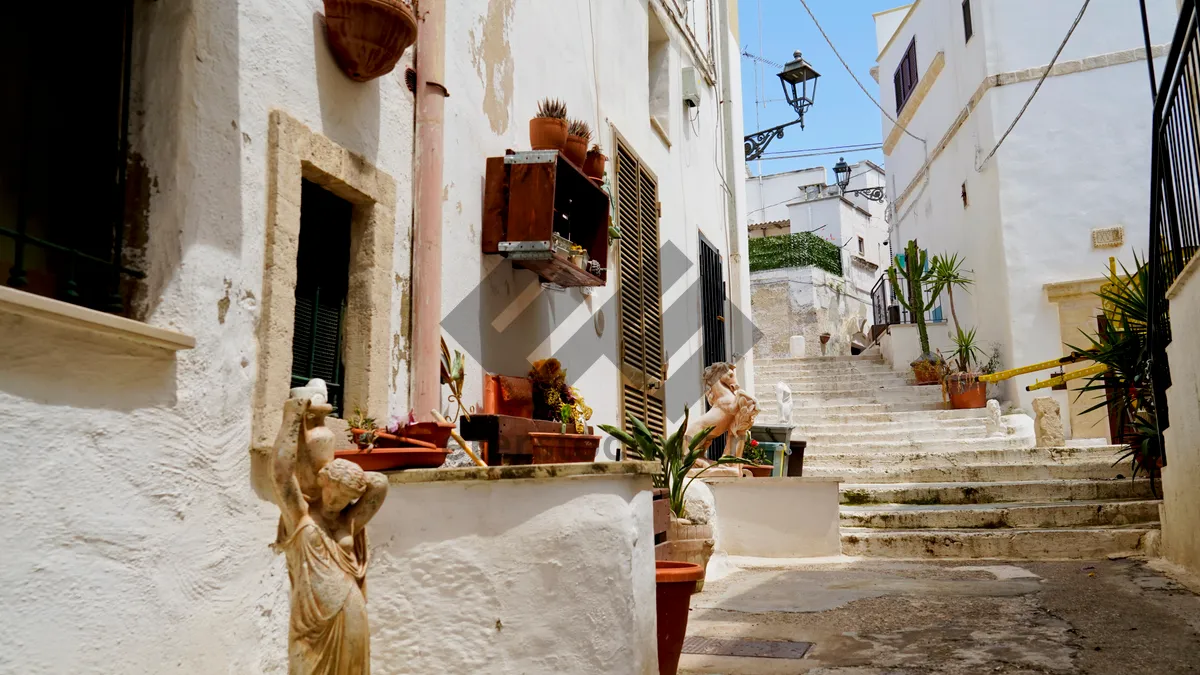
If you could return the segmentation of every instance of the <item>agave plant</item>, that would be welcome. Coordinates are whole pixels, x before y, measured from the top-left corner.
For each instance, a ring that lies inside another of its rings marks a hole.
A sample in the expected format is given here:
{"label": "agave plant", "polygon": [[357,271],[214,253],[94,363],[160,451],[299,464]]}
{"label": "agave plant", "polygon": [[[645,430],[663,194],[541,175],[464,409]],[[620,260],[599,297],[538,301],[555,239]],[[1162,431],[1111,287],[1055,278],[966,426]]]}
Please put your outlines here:
{"label": "agave plant", "polygon": [[665,440],[653,434],[643,422],[631,415],[626,416],[633,430],[632,434],[610,425],[598,425],[601,429],[621,441],[625,448],[625,457],[637,460],[659,462],[663,472],[654,478],[654,486],[667,489],[670,508],[675,517],[683,518],[684,496],[693,481],[713,466],[729,464],[751,464],[746,459],[730,456],[723,456],[693,476],[688,475],[705,453],[704,441],[712,431],[712,427],[704,428],[691,439],[684,449],[684,431],[687,427],[689,413],[685,407],[683,423]]}
{"label": "agave plant", "polygon": [[571,119],[568,124],[568,135],[578,137],[583,139],[586,146],[590,142],[592,133],[589,124],[585,121],[577,119]]}
{"label": "agave plant", "polygon": [[561,119],[565,120],[567,116],[567,109],[565,104],[561,100],[548,98],[543,100],[539,103],[536,117],[543,118]]}
{"label": "agave plant", "polygon": [[1100,392],[1104,399],[1088,408],[1084,413],[1107,407],[1110,415],[1116,415],[1122,439],[1130,445],[1117,461],[1131,459],[1134,477],[1144,472],[1151,480],[1151,491],[1157,496],[1156,480],[1159,468],[1165,464],[1165,457],[1157,422],[1152,382],[1150,378],[1150,353],[1147,340],[1147,327],[1149,316],[1149,266],[1135,257],[1135,271],[1131,274],[1122,263],[1120,275],[1111,270],[1108,274],[1108,281],[1097,294],[1104,304],[1105,320],[1101,322],[1095,335],[1084,334],[1090,344],[1085,347],[1070,346],[1073,353],[1108,367],[1105,371],[1088,377],[1077,395],[1077,399],[1087,392]]}

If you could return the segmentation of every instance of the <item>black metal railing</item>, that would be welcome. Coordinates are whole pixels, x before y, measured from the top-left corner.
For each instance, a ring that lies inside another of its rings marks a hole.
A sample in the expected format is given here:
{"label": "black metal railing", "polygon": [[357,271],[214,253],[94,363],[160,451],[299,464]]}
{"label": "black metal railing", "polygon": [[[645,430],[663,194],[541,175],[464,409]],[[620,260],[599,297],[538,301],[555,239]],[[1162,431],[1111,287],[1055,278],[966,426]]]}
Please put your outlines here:
{"label": "black metal railing", "polygon": [[1151,159],[1151,186],[1149,276],[1150,321],[1148,328],[1148,342],[1151,352],[1151,375],[1154,387],[1156,412],[1160,431],[1168,427],[1166,391],[1171,381],[1165,350],[1172,340],[1166,293],[1200,247],[1200,43],[1198,39],[1199,15],[1196,0],[1184,0],[1154,107]]}
{"label": "black metal railing", "polygon": [[[33,59],[17,59],[0,78],[0,82],[22,100],[13,125],[2,132],[21,139],[8,146],[16,151],[12,157],[0,157],[0,167],[14,183],[16,200],[11,208],[0,210],[0,281],[9,286],[118,314],[126,310],[123,289],[125,280],[145,278],[142,272],[124,265],[126,237],[126,179],[133,35],[134,0],[125,0],[109,5],[99,5],[61,39],[99,55],[91,65],[106,87],[107,96],[88,99],[81,103],[75,91],[56,89],[53,80],[45,78],[45,71],[56,67]],[[45,155],[73,155],[71,167],[56,176]],[[17,33],[14,51],[36,53],[27,36]],[[72,126],[64,124],[64,114],[73,120]]]}
{"label": "black metal railing", "polygon": [[[910,324],[914,322],[911,314],[897,300],[888,278],[885,274],[879,278],[871,292],[871,297],[874,325],[881,326],[897,324]],[[925,300],[933,306],[925,312],[926,321],[941,321],[946,319],[940,300],[936,302],[930,302],[935,299],[925,290]]]}

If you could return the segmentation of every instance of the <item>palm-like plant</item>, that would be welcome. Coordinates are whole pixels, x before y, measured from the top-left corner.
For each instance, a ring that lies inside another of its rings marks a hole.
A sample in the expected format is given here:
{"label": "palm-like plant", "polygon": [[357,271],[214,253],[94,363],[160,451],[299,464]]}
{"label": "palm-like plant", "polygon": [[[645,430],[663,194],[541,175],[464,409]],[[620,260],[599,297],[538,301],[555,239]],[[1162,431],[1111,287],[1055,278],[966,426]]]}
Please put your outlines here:
{"label": "palm-like plant", "polygon": [[980,360],[986,355],[976,342],[976,328],[971,328],[968,332],[959,328],[953,340],[956,349],[951,354],[955,361],[959,373],[975,373]]}
{"label": "palm-like plant", "polygon": [[951,314],[957,333],[961,334],[955,308],[953,293],[955,287],[965,290],[973,284],[973,280],[967,275],[971,272],[962,270],[963,260],[959,259],[958,254],[943,254],[934,256],[930,263],[930,269],[929,278],[926,283],[930,291],[931,298],[935,298],[944,290],[947,290]]}
{"label": "palm-like plant", "polygon": [[598,425],[601,429],[621,441],[625,448],[627,458],[644,461],[659,462],[663,473],[654,477],[654,486],[667,489],[670,509],[677,518],[683,517],[685,495],[692,482],[712,466],[727,464],[750,464],[746,459],[730,456],[723,456],[694,476],[687,476],[705,452],[704,441],[712,431],[712,427],[706,427],[688,442],[684,450],[684,431],[687,427],[689,414],[685,407],[683,423],[665,440],[660,436],[654,435],[643,422],[631,415],[626,416],[633,430],[633,434],[609,425]]}
{"label": "palm-like plant", "polygon": [[1149,302],[1146,291],[1149,287],[1149,265],[1135,258],[1135,272],[1131,274],[1122,263],[1120,276],[1113,271],[1108,272],[1108,281],[1097,294],[1104,304],[1105,320],[1101,322],[1095,335],[1084,334],[1090,344],[1086,347],[1070,346],[1072,352],[1107,367],[1106,371],[1088,377],[1077,395],[1077,399],[1086,392],[1100,392],[1105,398],[1088,408],[1084,413],[1107,407],[1117,417],[1118,429],[1130,446],[1118,460],[1132,459],[1134,477],[1143,472],[1151,478],[1151,490],[1157,494],[1155,483],[1159,468],[1165,464],[1165,458],[1157,423],[1152,382],[1150,378],[1150,354],[1147,341]]}

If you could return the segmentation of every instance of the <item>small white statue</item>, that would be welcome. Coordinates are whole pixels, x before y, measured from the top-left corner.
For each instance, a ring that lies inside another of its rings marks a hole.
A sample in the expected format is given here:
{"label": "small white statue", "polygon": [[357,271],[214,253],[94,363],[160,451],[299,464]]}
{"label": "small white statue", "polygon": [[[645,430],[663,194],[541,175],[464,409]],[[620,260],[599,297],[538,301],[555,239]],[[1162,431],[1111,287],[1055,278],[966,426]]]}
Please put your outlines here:
{"label": "small white statue", "polygon": [[706,447],[718,436],[726,433],[727,439],[725,454],[741,457],[743,449],[743,438],[753,425],[758,413],[757,399],[741,390],[736,379],[736,368],[732,363],[718,362],[706,368],[703,375],[703,383],[708,390],[705,397],[711,408],[704,414],[693,419],[685,433],[686,438],[692,438],[704,428],[713,427],[712,431],[701,446]]}
{"label": "small white statue", "polygon": [[789,426],[792,422],[792,413],[793,409],[792,392],[789,386],[785,382],[781,381],[776,383],[775,387],[779,413],[779,423]]}
{"label": "small white statue", "polygon": [[988,436],[1004,435],[1005,429],[1002,420],[1001,409],[999,403],[994,399],[987,401],[987,417],[985,418],[986,432]]}

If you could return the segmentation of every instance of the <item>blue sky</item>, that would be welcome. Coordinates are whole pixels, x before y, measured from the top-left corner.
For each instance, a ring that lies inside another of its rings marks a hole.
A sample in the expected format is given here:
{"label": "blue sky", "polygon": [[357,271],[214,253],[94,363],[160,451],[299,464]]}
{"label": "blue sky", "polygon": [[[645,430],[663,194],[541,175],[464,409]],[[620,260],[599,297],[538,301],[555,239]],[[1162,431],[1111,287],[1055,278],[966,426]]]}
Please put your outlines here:
{"label": "blue sky", "polygon": [[[864,143],[879,143],[881,139],[881,117],[879,111],[856,85],[823,38],[799,0],[739,0],[740,49],[781,64],[791,60],[793,51],[801,50],[805,58],[820,74],[813,106],[805,117],[805,130],[796,125],[785,131],[785,137],[771,141],[768,153]],[[877,57],[873,13],[907,4],[904,0],[807,0],[810,8],[851,68],[871,93],[878,98],[878,86],[869,73]],[[782,98],[782,89],[774,66],[760,65],[756,70],[754,61],[742,56],[742,73],[745,134],[795,119],[795,113]],[[850,163],[866,158],[883,165],[882,151],[876,150],[854,152],[836,152],[819,156],[750,162],[751,173],[772,173],[819,165],[831,168],[843,154]],[[756,107],[756,81],[760,82],[759,98],[769,99]]]}

